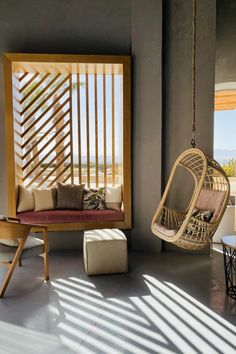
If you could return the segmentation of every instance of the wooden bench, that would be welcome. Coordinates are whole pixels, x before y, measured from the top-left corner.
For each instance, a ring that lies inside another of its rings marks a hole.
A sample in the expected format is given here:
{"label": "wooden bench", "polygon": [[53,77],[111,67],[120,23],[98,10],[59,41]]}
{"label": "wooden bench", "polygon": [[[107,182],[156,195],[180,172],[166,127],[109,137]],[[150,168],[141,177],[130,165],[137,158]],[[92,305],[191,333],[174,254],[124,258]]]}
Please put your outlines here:
{"label": "wooden bench", "polygon": [[[129,228],[129,224],[125,220],[125,212],[107,209],[105,210],[80,210],[82,211],[74,210],[53,210],[39,211],[35,212],[33,211],[18,213],[17,216],[23,223],[36,224],[42,224],[47,225],[49,231],[81,230],[85,230],[107,228],[115,228],[124,229]],[[38,231],[35,227],[33,231]]]}

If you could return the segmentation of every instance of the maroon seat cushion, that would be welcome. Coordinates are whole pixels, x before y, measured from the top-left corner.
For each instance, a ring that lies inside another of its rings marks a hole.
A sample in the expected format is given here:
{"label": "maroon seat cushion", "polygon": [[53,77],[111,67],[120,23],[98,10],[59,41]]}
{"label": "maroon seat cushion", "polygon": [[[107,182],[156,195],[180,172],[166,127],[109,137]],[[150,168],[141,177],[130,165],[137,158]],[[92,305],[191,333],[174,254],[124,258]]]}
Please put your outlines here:
{"label": "maroon seat cushion", "polygon": [[122,211],[110,210],[50,210],[46,211],[36,211],[38,212],[31,211],[19,213],[18,212],[17,217],[21,219],[21,222],[26,223],[38,224],[38,223],[42,224],[65,223],[93,222],[97,222],[102,221],[100,222],[113,221],[124,221],[124,214]]}

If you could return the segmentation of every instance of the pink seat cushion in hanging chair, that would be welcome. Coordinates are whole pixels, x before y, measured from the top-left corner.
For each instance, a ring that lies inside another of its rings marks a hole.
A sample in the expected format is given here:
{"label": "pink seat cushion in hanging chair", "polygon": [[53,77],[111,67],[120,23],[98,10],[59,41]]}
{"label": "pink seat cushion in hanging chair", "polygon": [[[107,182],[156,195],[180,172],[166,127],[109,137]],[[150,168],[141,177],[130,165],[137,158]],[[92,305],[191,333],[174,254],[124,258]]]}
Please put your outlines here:
{"label": "pink seat cushion in hanging chair", "polygon": [[214,210],[214,213],[211,222],[215,222],[217,219],[223,205],[226,194],[226,192],[224,191],[211,190],[204,188],[203,187],[200,193],[195,207],[198,209],[205,210]]}

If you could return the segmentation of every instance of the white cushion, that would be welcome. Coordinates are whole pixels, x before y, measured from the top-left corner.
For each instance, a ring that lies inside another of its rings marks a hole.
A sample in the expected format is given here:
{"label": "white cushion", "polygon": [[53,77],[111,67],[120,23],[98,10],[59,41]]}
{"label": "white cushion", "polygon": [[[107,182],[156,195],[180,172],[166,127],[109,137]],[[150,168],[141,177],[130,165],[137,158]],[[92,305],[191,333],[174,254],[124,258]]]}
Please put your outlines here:
{"label": "white cushion", "polygon": [[52,191],[51,189],[33,189],[33,192],[35,204],[35,211],[48,210],[50,210],[54,208],[53,200]]}
{"label": "white cushion", "polygon": [[30,189],[26,189],[24,186],[20,185],[19,184],[18,191],[18,201],[17,212],[21,212],[30,211],[34,210],[34,198],[33,193]]}
{"label": "white cushion", "polygon": [[154,225],[153,225],[156,231],[160,233],[160,234],[164,234],[164,235],[169,237],[173,237],[177,234],[177,230],[173,229],[170,229],[159,223],[154,223]]}
{"label": "white cushion", "polygon": [[125,235],[121,230],[113,229],[102,229],[100,230],[95,230],[85,231],[84,236],[84,245],[83,249],[85,270],[88,275],[100,274],[119,273],[126,273],[128,270],[127,241]]}
{"label": "white cushion", "polygon": [[117,185],[119,186],[111,187],[106,187],[105,200],[106,208],[109,209],[118,210],[118,212],[121,208],[122,202],[122,192],[121,185]]}
{"label": "white cushion", "polygon": [[8,246],[15,247],[19,245],[19,240],[17,239],[12,240],[8,239],[0,239],[0,243]]}

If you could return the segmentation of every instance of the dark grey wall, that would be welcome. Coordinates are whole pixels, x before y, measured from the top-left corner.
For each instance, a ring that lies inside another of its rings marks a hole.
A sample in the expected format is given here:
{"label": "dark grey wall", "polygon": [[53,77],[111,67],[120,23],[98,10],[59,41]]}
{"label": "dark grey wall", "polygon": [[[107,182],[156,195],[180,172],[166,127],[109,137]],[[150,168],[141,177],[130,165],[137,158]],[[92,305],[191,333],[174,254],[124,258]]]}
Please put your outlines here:
{"label": "dark grey wall", "polygon": [[216,30],[216,62],[215,81],[216,83],[231,82],[236,82],[236,51],[235,47],[236,39],[236,0],[217,0]]}
{"label": "dark grey wall", "polygon": [[[160,247],[160,241],[152,236],[150,232],[150,223],[156,205],[160,198],[161,174],[161,56],[162,30],[161,26],[162,16],[162,0],[49,0],[34,1],[30,0],[9,0],[0,2],[0,52],[65,53],[94,54],[133,54],[133,103],[132,107],[133,153],[133,212],[134,228],[132,234],[133,243],[134,247],[144,250],[158,251]],[[2,64],[0,64],[0,189],[1,193],[0,206],[0,213],[6,213],[6,185],[4,143],[4,125]],[[75,233],[70,235],[70,245],[66,236],[59,233],[57,246],[73,248],[81,245]],[[56,243],[56,236],[52,239]],[[61,241],[63,236],[66,242]]]}
{"label": "dark grey wall", "polygon": [[162,123],[161,119],[162,111],[162,94],[161,90],[162,66],[162,8],[161,1],[145,0],[133,1],[132,12],[132,39],[131,41],[133,58],[133,145],[133,221],[134,227],[132,233],[133,246],[137,249],[145,249],[156,251],[160,251],[160,240],[153,236],[150,228],[151,220],[161,196],[161,179],[162,167],[161,155],[162,133]]}
{"label": "dark grey wall", "polygon": [[[164,69],[163,84],[163,123],[164,127],[163,142],[163,164],[164,181],[166,182],[173,164],[180,153],[190,147],[192,123],[192,1],[186,0],[166,0],[164,10],[163,46],[164,48],[163,56],[164,60],[163,65]],[[215,0],[206,0],[204,1],[197,1],[197,37],[196,60],[196,124],[197,132],[196,137],[197,147],[212,155],[213,145],[213,108],[214,86],[215,46]],[[172,206],[180,207],[183,200],[187,199],[190,186],[185,178],[179,177],[177,188],[173,194],[172,202]]]}
{"label": "dark grey wall", "polygon": [[122,0],[117,1],[109,0],[43,0],[39,1],[23,0],[4,0],[0,2],[0,53],[5,51],[13,52],[58,53],[99,54],[130,54],[130,21],[131,5],[130,1]]}

